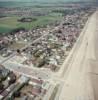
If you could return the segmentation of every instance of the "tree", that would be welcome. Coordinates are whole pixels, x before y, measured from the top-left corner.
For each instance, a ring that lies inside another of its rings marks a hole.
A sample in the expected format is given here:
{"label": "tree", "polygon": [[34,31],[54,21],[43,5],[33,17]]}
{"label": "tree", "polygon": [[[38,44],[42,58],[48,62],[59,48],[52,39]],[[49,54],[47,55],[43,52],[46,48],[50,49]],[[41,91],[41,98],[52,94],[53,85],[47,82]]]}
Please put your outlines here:
{"label": "tree", "polygon": [[4,86],[1,82],[0,84],[0,90],[3,90],[4,88]]}

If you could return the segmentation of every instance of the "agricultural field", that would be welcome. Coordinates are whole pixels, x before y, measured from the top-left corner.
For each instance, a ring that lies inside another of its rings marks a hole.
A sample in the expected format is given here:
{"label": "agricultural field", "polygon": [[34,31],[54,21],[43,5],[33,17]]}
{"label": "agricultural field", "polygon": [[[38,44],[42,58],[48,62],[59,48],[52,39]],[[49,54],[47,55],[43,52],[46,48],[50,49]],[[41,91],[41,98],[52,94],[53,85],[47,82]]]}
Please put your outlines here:
{"label": "agricultural field", "polygon": [[38,27],[41,27],[45,25],[51,24],[62,19],[62,16],[57,14],[51,14],[51,15],[36,17],[38,19],[36,21],[28,22],[23,22],[25,23],[19,22],[18,23],[18,19],[20,19],[20,17],[8,17],[0,18],[0,33],[6,32],[10,32],[12,29],[21,28],[21,27],[26,29],[30,29]]}
{"label": "agricultural field", "polygon": [[[6,3],[4,2],[0,2],[0,33],[8,33],[15,29],[20,28],[25,28],[27,30],[32,29],[38,27],[42,27],[47,25],[54,24],[56,22],[57,22],[61,21],[63,17],[62,14],[63,13],[53,12],[52,13],[53,8],[54,10],[58,8],[58,5],[61,10],[62,9],[64,8],[60,6],[59,5],[51,4],[37,4],[36,6],[36,3],[30,4],[32,3],[20,3],[20,5],[17,1],[16,3],[14,2],[9,2],[11,3],[7,2]],[[33,20],[30,22],[19,22],[18,20],[22,18],[26,17],[25,18],[31,17],[29,18],[35,18],[38,20]]]}

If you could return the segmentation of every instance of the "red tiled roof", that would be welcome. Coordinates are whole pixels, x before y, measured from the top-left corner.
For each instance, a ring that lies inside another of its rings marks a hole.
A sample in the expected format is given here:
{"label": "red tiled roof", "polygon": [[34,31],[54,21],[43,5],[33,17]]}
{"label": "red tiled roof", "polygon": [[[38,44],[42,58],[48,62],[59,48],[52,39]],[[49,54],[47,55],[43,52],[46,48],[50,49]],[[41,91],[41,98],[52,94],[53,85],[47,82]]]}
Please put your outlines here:
{"label": "red tiled roof", "polygon": [[41,89],[37,88],[33,88],[32,93],[34,95],[39,95],[41,93]]}
{"label": "red tiled roof", "polygon": [[31,81],[38,84],[42,84],[43,82],[43,80],[35,79],[33,78]]}

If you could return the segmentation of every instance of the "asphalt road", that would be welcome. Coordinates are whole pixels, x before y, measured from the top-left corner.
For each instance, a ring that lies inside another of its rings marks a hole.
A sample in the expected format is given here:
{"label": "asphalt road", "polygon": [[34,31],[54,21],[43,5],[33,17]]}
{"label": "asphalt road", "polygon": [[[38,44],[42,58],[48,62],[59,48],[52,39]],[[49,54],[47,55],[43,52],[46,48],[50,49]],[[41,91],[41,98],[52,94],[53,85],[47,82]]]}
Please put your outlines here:
{"label": "asphalt road", "polygon": [[[4,66],[10,69],[18,72],[22,74],[27,75],[31,77],[35,76],[36,77],[41,77],[45,79],[51,79],[61,81],[63,84],[61,88],[59,94],[58,92],[58,97],[54,100],[98,100],[97,93],[98,95],[98,90],[97,86],[98,80],[98,67],[97,69],[98,61],[97,63],[98,55],[98,44],[97,46],[98,40],[98,30],[97,28],[98,24],[97,17],[98,19],[98,14],[97,12],[93,14],[87,23],[84,29],[74,47],[69,55],[65,61],[65,62],[63,65],[61,73],[60,72],[61,76],[59,77],[53,76],[51,75],[53,74],[48,71],[39,70],[26,67],[27,66],[23,66],[23,67],[19,65],[14,63],[15,62],[10,62],[7,58],[7,61],[2,62]],[[39,40],[40,38],[39,39],[35,41],[35,42]],[[30,44],[27,45],[27,46],[28,47]],[[42,35],[41,39],[43,37]]]}

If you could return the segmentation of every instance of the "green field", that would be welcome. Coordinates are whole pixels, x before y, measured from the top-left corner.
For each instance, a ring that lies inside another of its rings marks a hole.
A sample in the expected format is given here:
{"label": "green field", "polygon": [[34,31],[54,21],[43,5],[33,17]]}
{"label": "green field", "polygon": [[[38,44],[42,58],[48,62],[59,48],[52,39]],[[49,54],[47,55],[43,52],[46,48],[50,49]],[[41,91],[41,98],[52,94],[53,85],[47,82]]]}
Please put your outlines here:
{"label": "green field", "polygon": [[[51,4],[53,3],[49,3],[33,2],[0,2],[1,11],[0,16],[1,16],[0,19],[0,33],[6,33],[10,32],[15,29],[20,28],[24,28],[28,30],[33,28],[46,26],[46,25],[55,23],[57,21],[62,20],[63,16],[62,18],[62,13],[56,13],[52,12],[52,10],[61,9],[63,8],[59,3],[55,4],[56,3]],[[26,17],[27,16],[32,18],[36,18],[38,20],[34,21],[34,20],[31,22],[22,22],[16,21],[22,18]],[[5,14],[2,10],[2,8],[5,8],[6,13]],[[28,12],[26,13],[30,12],[30,16],[28,13],[28,15],[23,12]],[[13,11],[13,12],[9,12],[8,8]],[[21,11],[24,14],[20,15]],[[17,10],[18,14],[15,12],[14,11]]]}
{"label": "green field", "polygon": [[56,21],[62,20],[62,15],[60,14],[52,13],[46,16],[35,17],[37,18],[37,21],[27,22],[21,23],[23,22],[18,22],[17,20],[21,18],[19,17],[8,17],[0,18],[0,33],[5,33],[9,32],[14,29],[19,28],[21,27],[26,29],[30,29],[34,28],[38,26],[40,27],[48,24],[54,23]]}

